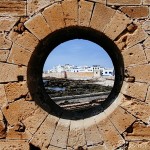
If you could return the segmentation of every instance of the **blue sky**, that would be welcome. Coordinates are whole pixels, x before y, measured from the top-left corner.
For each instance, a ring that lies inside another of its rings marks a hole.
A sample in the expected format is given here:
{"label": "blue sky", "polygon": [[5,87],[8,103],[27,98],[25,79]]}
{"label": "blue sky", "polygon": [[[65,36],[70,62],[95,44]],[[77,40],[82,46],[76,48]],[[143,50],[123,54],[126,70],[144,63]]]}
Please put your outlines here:
{"label": "blue sky", "polygon": [[70,40],[66,42],[62,43],[55,48],[49,55],[46,60],[43,70],[45,71],[54,67],[52,66],[60,65],[58,64],[63,65],[68,64],[80,66],[82,65],[86,65],[90,66],[95,65],[100,65],[103,67],[113,67],[112,61],[111,60],[109,56],[105,50],[103,50],[103,48],[96,44],[90,41],[81,39],[73,39],[75,40]]}

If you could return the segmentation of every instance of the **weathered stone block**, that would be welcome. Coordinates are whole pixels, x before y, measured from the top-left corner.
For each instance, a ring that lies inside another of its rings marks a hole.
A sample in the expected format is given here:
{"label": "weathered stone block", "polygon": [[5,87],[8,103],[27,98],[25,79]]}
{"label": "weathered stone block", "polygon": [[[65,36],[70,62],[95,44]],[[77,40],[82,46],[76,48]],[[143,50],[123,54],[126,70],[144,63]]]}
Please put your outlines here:
{"label": "weathered stone block", "polygon": [[10,55],[9,56],[7,62],[20,65],[24,65],[27,66],[31,56],[31,52],[20,46],[16,44],[13,44]]}
{"label": "weathered stone block", "polygon": [[38,1],[34,0],[28,0],[27,5],[27,15],[29,15],[29,16],[35,13],[36,12],[37,12],[42,9],[51,4],[58,1],[62,1],[60,0],[49,0],[51,1],[47,0],[36,0]]}
{"label": "weathered stone block", "polygon": [[135,81],[144,82],[148,82],[149,84],[150,80],[150,74],[148,70],[150,70],[150,65],[148,64],[144,64],[146,65],[141,65],[128,68],[127,69],[129,76],[135,77]]}
{"label": "weathered stone block", "polygon": [[[51,115],[48,115],[47,117],[38,129],[36,133],[34,135],[31,141],[32,144],[36,146],[42,148],[40,149],[48,148],[48,147],[50,143],[50,141],[54,132],[59,119],[59,118],[56,117]],[[51,150],[50,147],[49,149]]]}
{"label": "weathered stone block", "polygon": [[28,90],[27,85],[25,81],[21,82],[16,82],[5,84],[5,89],[8,102],[12,102],[21,97],[27,95]]}
{"label": "weathered stone block", "polygon": [[[49,150],[62,150],[62,148],[57,147],[53,146],[49,146],[48,149]],[[45,148],[45,150],[46,150],[46,149]],[[68,150],[68,149],[67,148],[67,150]]]}
{"label": "weathered stone block", "polygon": [[80,146],[83,147],[85,145],[86,145],[85,135],[84,131],[84,127],[83,120],[78,121],[80,120],[76,121],[71,121],[70,129],[68,138],[68,142],[67,146],[76,149]]}
{"label": "weathered stone block", "polygon": [[63,11],[64,15],[64,18],[66,26],[73,26],[78,24],[78,1],[76,0],[65,0],[67,1],[63,1],[62,4]]}
{"label": "weathered stone block", "polygon": [[121,92],[125,95],[135,98],[140,100],[145,101],[146,96],[145,98],[145,96],[147,92],[148,86],[148,84],[144,83],[137,82],[131,83],[124,82],[123,85]]}
{"label": "weathered stone block", "polygon": [[83,26],[87,26],[88,27],[89,26],[92,13],[94,3],[89,2],[85,1],[80,1],[79,6],[79,25]]}
{"label": "weathered stone block", "polygon": [[146,104],[145,102],[141,102],[134,99],[131,99],[129,100],[125,98],[124,102],[121,104],[122,107],[133,115],[140,119],[144,122],[148,124],[149,124],[150,120],[149,113],[150,115],[150,105]]}
{"label": "weathered stone block", "polygon": [[91,117],[91,118],[84,119],[84,122],[85,134],[87,146],[100,144],[101,142],[102,146],[104,142],[102,137],[101,134],[100,134],[96,124],[94,118]]}
{"label": "weathered stone block", "polygon": [[[7,97],[6,99],[5,89],[3,84],[0,84],[0,108],[4,107],[7,103]],[[1,117],[0,116],[0,118],[1,118]]]}
{"label": "weathered stone block", "polygon": [[127,25],[131,23],[131,22],[130,18],[126,17],[123,13],[117,12],[116,12],[114,16],[112,18],[110,22],[107,26],[104,31],[105,34],[113,40],[118,36],[126,29]]}
{"label": "weathered stone block", "polygon": [[102,4],[96,3],[96,5],[95,5],[91,20],[90,25],[91,27],[98,30],[102,32],[106,27],[107,23],[108,24],[115,13],[115,10],[111,9],[112,8],[106,7],[106,6]]}
{"label": "weathered stone block", "polygon": [[148,141],[136,141],[134,142],[129,142],[128,150],[146,150],[150,149],[150,142]]}
{"label": "weathered stone block", "polygon": [[25,16],[26,14],[26,1],[22,0],[6,0],[8,1],[4,0],[1,0],[0,3],[1,8],[0,6],[0,12],[1,16]]}
{"label": "weathered stone block", "polygon": [[96,145],[88,147],[88,150],[106,150],[106,147],[103,145],[99,145],[101,144],[97,145]]}
{"label": "weathered stone block", "polygon": [[21,35],[19,34],[14,42],[19,45],[25,48],[26,49],[27,49],[32,52],[33,50],[34,52],[34,50],[38,44],[39,42],[39,40],[32,34],[27,31],[23,32]]}
{"label": "weathered stone block", "polygon": [[124,144],[125,142],[124,140],[114,126],[107,117],[99,115],[100,116],[96,116],[95,118],[99,131],[99,132],[103,139],[105,147],[105,149],[115,149],[120,146]]}
{"label": "weathered stone block", "polygon": [[2,111],[6,119],[10,125],[14,125],[21,121],[21,122],[32,114],[35,110],[36,108],[37,110],[37,105],[36,107],[35,102],[31,101],[33,102],[29,101],[25,101],[24,99],[21,99],[16,101],[12,103],[11,103],[2,109]]}
{"label": "weathered stone block", "polygon": [[143,0],[143,4],[146,5],[150,5],[150,0]]}
{"label": "weathered stone block", "polygon": [[140,0],[120,0],[122,1],[118,0],[107,0],[107,4],[110,5],[138,5],[142,4],[142,1]]}
{"label": "weathered stone block", "polygon": [[111,121],[114,125],[116,128],[120,133],[121,135],[136,119],[136,118],[126,111],[120,107],[117,107],[117,109],[115,109],[115,111],[109,115],[109,117]]}
{"label": "weathered stone block", "polygon": [[147,61],[150,62],[150,48],[146,48],[145,50],[146,58],[147,56]]}
{"label": "weathered stone block", "polygon": [[148,62],[147,61],[146,58],[145,53],[142,46],[139,44],[136,45],[130,48],[126,48],[126,49],[122,51],[123,59],[124,59],[125,67],[136,65],[140,64],[144,64]]}
{"label": "weathered stone block", "polygon": [[149,86],[147,93],[146,102],[148,102],[150,105],[150,88]]}
{"label": "weathered stone block", "polygon": [[142,26],[143,27],[145,31],[150,31],[150,20],[148,20],[144,22]]}
{"label": "weathered stone block", "polygon": [[6,139],[9,140],[30,140],[32,138],[32,134],[27,130],[25,128],[21,122],[20,124],[18,124],[14,126],[8,126],[7,129],[7,135]]}
{"label": "weathered stone block", "polygon": [[143,30],[141,26],[137,26],[139,27],[132,33],[128,35],[127,34],[126,46],[127,44],[129,48],[130,47],[136,44],[142,42],[140,41],[144,41],[148,36],[147,33]]}
{"label": "weathered stone block", "polygon": [[8,50],[0,50],[0,61],[5,62],[6,62],[10,51]]}
{"label": "weathered stone block", "polygon": [[5,138],[6,138],[6,124],[5,126],[4,121],[0,121],[0,139]]}
{"label": "weathered stone block", "polygon": [[57,125],[54,133],[51,140],[50,144],[55,146],[57,147],[64,148],[64,150],[67,146],[68,134],[69,130],[70,122],[69,120],[61,119],[60,119]]}
{"label": "weathered stone block", "polygon": [[49,26],[42,15],[40,13],[34,16],[26,22],[25,23],[25,27],[29,30],[40,40],[41,40],[51,33],[50,27]]}
{"label": "weathered stone block", "polygon": [[7,140],[9,141],[0,141],[0,145],[2,150],[30,150],[29,145],[29,143],[25,141],[21,140],[15,140],[15,143],[14,140],[9,140],[11,141]]}
{"label": "weathered stone block", "polygon": [[61,5],[62,4],[54,4],[50,6],[43,11],[43,16],[44,16],[52,31],[54,31],[61,28],[65,27],[64,17],[63,15],[63,11]]}
{"label": "weathered stone block", "polygon": [[143,43],[146,48],[150,48],[150,36],[143,42],[145,43]]}
{"label": "weathered stone block", "polygon": [[12,44],[13,43],[5,38],[5,35],[0,33],[0,49],[10,49]]}
{"label": "weathered stone block", "polygon": [[145,124],[139,122],[135,122],[132,126],[129,127],[129,131],[130,129],[129,133],[128,130],[126,131],[125,136],[126,140],[130,141],[137,140],[149,140],[150,138],[150,126],[146,126]]}
{"label": "weathered stone block", "polygon": [[149,16],[149,8],[145,6],[130,6],[126,7],[122,7],[121,10],[123,12],[129,16],[130,17],[135,19],[139,18],[137,19],[141,18],[145,18]]}
{"label": "weathered stone block", "polygon": [[10,64],[4,63],[0,63],[1,72],[0,77],[0,82],[5,82],[18,81],[18,77],[21,76],[22,76],[23,80],[26,80],[26,76],[27,68],[23,66],[21,66]]}
{"label": "weathered stone block", "polygon": [[2,32],[6,31],[10,31],[13,26],[14,26],[18,19],[17,17],[0,17],[0,31]]}
{"label": "weathered stone block", "polygon": [[43,109],[39,108],[31,115],[33,116],[30,116],[23,121],[24,124],[29,131],[33,134],[36,132],[39,127],[43,122],[47,116],[48,115],[47,112],[46,113]]}

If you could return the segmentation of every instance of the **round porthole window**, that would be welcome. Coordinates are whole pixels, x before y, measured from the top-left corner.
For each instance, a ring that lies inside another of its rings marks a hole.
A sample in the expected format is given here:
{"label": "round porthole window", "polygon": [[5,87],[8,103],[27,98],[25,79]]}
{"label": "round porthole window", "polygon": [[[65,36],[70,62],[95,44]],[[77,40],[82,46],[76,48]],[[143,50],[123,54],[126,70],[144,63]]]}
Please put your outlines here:
{"label": "round porthole window", "polygon": [[101,112],[105,109],[111,105],[118,95],[123,81],[123,70],[124,70],[122,58],[120,52],[115,44],[107,37],[103,34],[97,31],[90,28],[70,27],[69,28],[61,29],[51,34],[41,41],[34,52],[30,60],[28,68],[28,85],[32,96],[35,101],[39,105],[44,109],[50,113],[53,113],[57,115],[61,115],[63,113],[68,113],[69,115],[74,117],[77,116],[80,118],[86,118],[92,116]]}

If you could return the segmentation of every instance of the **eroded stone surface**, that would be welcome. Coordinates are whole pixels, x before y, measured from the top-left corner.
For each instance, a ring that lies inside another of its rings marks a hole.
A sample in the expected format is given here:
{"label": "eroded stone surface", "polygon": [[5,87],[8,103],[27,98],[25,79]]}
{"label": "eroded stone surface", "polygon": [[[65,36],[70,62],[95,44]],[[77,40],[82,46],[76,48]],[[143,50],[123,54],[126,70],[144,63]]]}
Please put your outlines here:
{"label": "eroded stone surface", "polygon": [[65,148],[67,147],[68,134],[69,132],[70,120],[60,119],[57,125],[54,133],[51,140],[50,144],[56,146],[56,147]]}
{"label": "eroded stone surface", "polygon": [[2,111],[3,112],[6,119],[10,125],[14,125],[21,121],[22,121],[31,115],[35,110],[36,108],[37,110],[37,105],[36,107],[35,102],[27,101],[23,100],[25,99],[21,99],[16,101],[12,103],[11,103],[3,108]]}
{"label": "eroded stone surface", "polygon": [[106,27],[106,26],[110,21],[115,13],[115,10],[111,9],[112,8],[106,7],[106,6],[102,4],[96,3],[96,5],[95,5],[91,20],[90,24],[90,28],[91,27],[98,30],[102,32]]}
{"label": "eroded stone surface", "polygon": [[31,141],[32,144],[36,146],[42,148],[40,149],[48,148],[52,137],[54,133],[56,126],[58,122],[59,118],[56,117],[51,115],[48,115],[47,117],[41,125],[37,131],[34,135]]}
{"label": "eroded stone surface", "polygon": [[0,84],[0,106],[1,108],[6,105],[7,105],[7,97],[6,99],[5,89],[3,84]]}
{"label": "eroded stone surface", "polygon": [[92,8],[93,10],[94,3],[89,2],[85,1],[80,1],[79,6],[79,20],[78,24],[82,26],[87,26],[88,28],[89,25],[92,13]]}
{"label": "eroded stone surface", "polygon": [[78,21],[78,5],[77,0],[65,0],[67,1],[63,1],[62,4],[63,11],[64,15],[64,18],[66,26],[77,25]]}
{"label": "eroded stone surface", "polygon": [[[50,27],[48,25],[45,20],[43,16],[39,13],[39,14],[36,15],[30,19],[26,22],[25,23],[25,27],[28,29],[40,40],[44,38],[49,34],[51,33]],[[44,31],[43,29],[44,27]]]}
{"label": "eroded stone surface", "polygon": [[135,142],[137,141],[133,142],[129,142],[128,150],[142,150],[140,149],[145,150],[146,150],[150,149],[150,142],[148,141],[144,141],[146,142],[142,141],[144,142],[140,141]]}
{"label": "eroded stone surface", "polygon": [[69,134],[68,137],[68,142],[67,146],[70,147],[75,148],[73,149],[77,149],[79,146],[84,147],[86,144],[84,129],[84,127],[83,120],[78,120],[80,121],[71,121]]}
{"label": "eroded stone surface", "polygon": [[27,95],[28,90],[26,82],[18,82],[20,83],[16,82],[12,82],[14,83],[9,83],[5,85],[6,96],[8,100],[8,102],[12,102],[19,98],[24,96]]}
{"label": "eroded stone surface", "polygon": [[65,27],[65,19],[63,14],[63,10],[61,4],[56,4],[52,5],[44,10],[43,12],[43,16],[44,16],[52,31],[58,30],[59,29]]}

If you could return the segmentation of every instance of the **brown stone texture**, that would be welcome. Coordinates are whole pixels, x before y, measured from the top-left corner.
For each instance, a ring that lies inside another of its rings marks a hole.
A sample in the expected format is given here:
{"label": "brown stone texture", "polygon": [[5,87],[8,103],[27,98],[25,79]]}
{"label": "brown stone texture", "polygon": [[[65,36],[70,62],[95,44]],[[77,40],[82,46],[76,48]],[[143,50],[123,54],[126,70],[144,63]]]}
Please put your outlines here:
{"label": "brown stone texture", "polygon": [[29,131],[33,134],[34,134],[39,127],[43,122],[47,116],[48,115],[43,109],[39,108],[31,115],[33,116],[30,116],[24,120],[23,121],[24,124]]}
{"label": "brown stone texture", "polygon": [[129,76],[131,76],[135,77],[135,81],[144,82],[148,82],[149,84],[150,80],[150,72],[148,70],[150,69],[150,65],[148,64],[144,64],[146,65],[142,65],[131,67],[127,69]]}
{"label": "brown stone texture", "polygon": [[84,1],[80,1],[79,6],[79,20],[78,24],[82,26],[87,26],[88,28],[90,21],[91,17],[94,4],[90,2]]}
{"label": "brown stone texture", "polygon": [[[150,126],[146,125],[141,122],[135,122],[131,127],[130,125],[129,130],[127,130],[125,134],[126,136],[126,140],[131,140],[129,141],[134,140],[149,140],[150,139],[150,135],[149,130],[150,130]],[[130,130],[131,128],[131,131],[128,131]]]}
{"label": "brown stone texture", "polygon": [[5,62],[6,62],[10,51],[8,50],[0,50],[0,61]]}
{"label": "brown stone texture", "polygon": [[128,35],[127,34],[126,46],[127,44],[129,48],[130,47],[138,43],[139,43],[144,40],[148,37],[147,33],[143,30],[141,26],[139,26],[134,32]]}
{"label": "brown stone texture", "polygon": [[115,13],[115,10],[111,9],[112,8],[106,7],[106,6],[102,4],[96,3],[96,5],[95,5],[91,20],[90,24],[90,28],[91,27],[97,30],[102,31],[104,30],[107,24],[108,24]]}
{"label": "brown stone texture", "polygon": [[146,101],[147,102],[150,104],[150,87],[149,87],[147,92],[147,96]]}
{"label": "brown stone texture", "polygon": [[142,26],[144,29],[144,30],[149,31],[150,31],[150,20],[148,20],[144,22]]}
{"label": "brown stone texture", "polygon": [[142,4],[142,0],[107,0],[107,4],[112,5],[138,5]]}
{"label": "brown stone texture", "polygon": [[21,66],[10,64],[4,63],[0,63],[1,72],[0,77],[0,82],[7,82],[14,81],[18,81],[18,76],[22,76],[25,81],[26,79],[26,72],[27,68],[23,66]]}
{"label": "brown stone texture", "polygon": [[19,123],[14,126],[8,126],[7,131],[7,135],[6,139],[9,140],[19,140],[17,139],[24,140],[30,140],[32,138],[32,134],[27,130],[25,128],[23,124],[21,123]]}
{"label": "brown stone texture", "polygon": [[50,144],[56,146],[56,147],[65,148],[67,147],[68,134],[69,132],[70,120],[62,119],[60,119],[57,125],[54,133],[51,140]]}
{"label": "brown stone texture", "polygon": [[65,23],[64,19],[63,12],[61,5],[62,4],[55,4],[53,5],[52,5],[44,10],[43,12],[43,16],[44,16],[52,31],[58,30],[59,29],[65,27]]}
{"label": "brown stone texture", "polygon": [[11,63],[20,65],[24,65],[27,66],[31,56],[31,52],[20,46],[16,44],[13,44],[12,49],[11,47],[11,52],[8,58],[8,62]]}
{"label": "brown stone texture", "polygon": [[5,35],[0,33],[0,49],[10,49],[12,44],[13,43],[5,38]]}
{"label": "brown stone texture", "polygon": [[62,4],[63,11],[64,17],[65,22],[66,26],[71,26],[79,24],[78,23],[78,5],[77,0],[65,0],[67,1],[63,1]]}
{"label": "brown stone texture", "polygon": [[33,50],[34,52],[34,50],[38,44],[39,42],[39,41],[34,35],[27,31],[23,32],[20,36],[19,34],[14,42],[20,46],[23,47],[28,50],[32,52]]}
{"label": "brown stone texture", "polygon": [[106,116],[104,117],[100,115],[95,117],[96,123],[98,127],[101,137],[102,136],[104,143],[103,142],[105,149],[117,149],[115,148],[119,147],[125,143],[124,139],[122,137],[119,133],[114,126]]}
{"label": "brown stone texture", "polygon": [[100,133],[99,134],[99,130],[95,122],[94,118],[87,118],[89,119],[85,119],[84,122],[85,134],[87,145],[87,146],[101,144],[102,146],[104,142],[102,137]]}
{"label": "brown stone texture", "polygon": [[7,141],[4,140],[2,141],[0,141],[0,145],[2,150],[30,150],[28,142],[21,140],[15,140],[15,143],[14,140],[7,140],[9,141],[5,140]]}
{"label": "brown stone texture", "polygon": [[129,6],[127,7],[122,7],[121,10],[123,12],[129,16],[130,17],[135,19],[136,18],[145,18],[149,16],[149,8],[145,6],[139,6],[131,7],[133,6]]}
{"label": "brown stone texture", "polygon": [[22,0],[6,0],[8,1],[4,0],[1,0],[0,3],[1,8],[0,6],[0,12],[1,16],[25,16],[26,14],[26,1]]}
{"label": "brown stone texture", "polygon": [[118,109],[114,109],[116,110],[110,115],[109,116],[110,119],[114,125],[120,133],[121,135],[136,119],[136,118],[130,114],[120,107],[116,108]]}
{"label": "brown stone texture", "polygon": [[35,102],[27,101],[26,102],[23,98],[21,99],[16,101],[12,103],[11,103],[3,108],[2,110],[6,119],[10,125],[15,125],[19,123],[17,122],[20,122],[30,116],[35,110],[36,108],[37,110],[37,105],[36,107]]}
{"label": "brown stone texture", "polygon": [[5,92],[4,84],[0,84],[0,108],[1,108],[6,105],[7,105],[7,100]]}
{"label": "brown stone texture", "polygon": [[112,18],[110,22],[106,28],[105,28],[104,32],[107,36],[113,40],[123,32],[126,28],[129,23],[131,23],[131,20],[121,13],[120,12],[116,12],[114,16]]}
{"label": "brown stone texture", "polygon": [[18,19],[17,17],[0,17],[0,31],[2,32],[6,31],[10,31],[11,29],[16,23]]}
{"label": "brown stone texture", "polygon": [[[47,147],[48,148],[52,137],[54,133],[56,126],[58,122],[59,118],[56,117],[51,115],[48,115],[47,118],[46,118],[38,129],[36,133],[34,135],[31,141],[32,144],[38,147],[41,147],[43,149]],[[52,150],[50,149],[51,147],[51,145],[50,147],[49,149]]]}
{"label": "brown stone texture", "polygon": [[145,43],[143,43],[146,48],[150,48],[150,36],[143,42]]}
{"label": "brown stone texture", "polygon": [[78,121],[74,121],[72,120],[70,125],[70,129],[68,137],[68,142],[67,146],[76,149],[78,148],[78,146],[84,147],[86,144],[84,129],[84,124],[83,120]]}
{"label": "brown stone texture", "polygon": [[150,142],[148,141],[142,141],[144,142],[140,141],[136,141],[134,142],[129,142],[128,150],[142,150],[140,149],[145,150],[146,150],[150,149]]}
{"label": "brown stone texture", "polygon": [[124,103],[120,105],[122,106],[122,107],[130,113],[144,122],[148,124],[149,124],[150,120],[149,116],[150,112],[150,105],[147,104],[143,102],[141,102],[135,99],[130,99],[132,100],[125,99]]}
{"label": "brown stone texture", "polygon": [[144,83],[137,82],[131,83],[124,82],[123,85],[123,86],[122,90],[121,90],[123,94],[131,97],[136,98],[142,101],[145,101],[147,91],[148,87],[148,84]]}
{"label": "brown stone texture", "polygon": [[143,4],[146,5],[150,5],[150,0],[143,0]]}
{"label": "brown stone texture", "polygon": [[[40,13],[36,15],[30,19],[26,22],[25,23],[25,27],[29,30],[40,40],[44,38],[49,34],[51,33],[50,27],[49,26],[42,15]],[[43,29],[44,27],[44,31]]]}
{"label": "brown stone texture", "polygon": [[24,96],[27,95],[28,90],[27,85],[25,81],[21,82],[16,82],[5,84],[5,88],[6,94],[8,101],[8,102],[12,102],[19,98]]}
{"label": "brown stone texture", "polygon": [[131,66],[137,65],[140,64],[146,64],[147,62],[146,58],[145,53],[142,46],[139,44],[136,45],[130,48],[126,48],[125,51],[124,49],[122,53],[124,61],[126,67]]}

